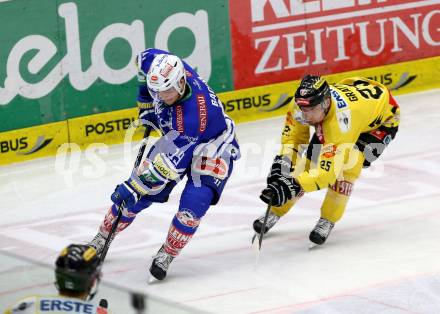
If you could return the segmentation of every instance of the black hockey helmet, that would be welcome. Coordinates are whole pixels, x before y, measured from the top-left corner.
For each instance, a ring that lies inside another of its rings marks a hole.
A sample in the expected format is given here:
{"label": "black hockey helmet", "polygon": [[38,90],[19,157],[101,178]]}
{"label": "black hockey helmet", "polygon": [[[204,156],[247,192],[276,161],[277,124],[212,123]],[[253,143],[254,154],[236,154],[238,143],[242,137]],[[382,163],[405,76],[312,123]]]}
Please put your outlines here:
{"label": "black hockey helmet", "polygon": [[74,293],[90,293],[91,289],[98,283],[100,276],[100,267],[99,269],[100,260],[95,249],[87,245],[77,244],[71,244],[61,252],[55,263],[56,267],[55,273],[56,279],[56,283],[58,290]]}
{"label": "black hockey helmet", "polygon": [[312,107],[322,103],[325,98],[330,96],[330,90],[329,85],[325,79],[320,76],[306,74],[303,78],[295,94],[295,101],[299,107]]}

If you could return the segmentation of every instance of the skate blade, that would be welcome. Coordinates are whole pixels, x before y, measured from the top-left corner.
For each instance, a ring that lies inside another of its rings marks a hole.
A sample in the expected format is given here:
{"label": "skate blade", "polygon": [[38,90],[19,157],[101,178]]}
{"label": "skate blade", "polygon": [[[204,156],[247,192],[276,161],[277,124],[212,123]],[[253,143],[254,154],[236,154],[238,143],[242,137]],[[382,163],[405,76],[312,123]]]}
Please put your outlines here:
{"label": "skate blade", "polygon": [[314,250],[320,247],[321,245],[311,242],[310,243],[308,249],[309,251]]}
{"label": "skate blade", "polygon": [[147,285],[149,285],[157,283],[158,281],[155,277],[150,274],[148,274],[147,283]]}

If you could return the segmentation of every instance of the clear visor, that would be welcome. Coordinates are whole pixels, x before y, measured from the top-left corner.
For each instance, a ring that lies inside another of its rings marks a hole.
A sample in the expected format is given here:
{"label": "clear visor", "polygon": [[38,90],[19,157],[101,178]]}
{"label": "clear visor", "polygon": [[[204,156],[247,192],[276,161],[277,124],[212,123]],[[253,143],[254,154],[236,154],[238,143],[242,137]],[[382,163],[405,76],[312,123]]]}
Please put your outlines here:
{"label": "clear visor", "polygon": [[295,99],[295,102],[300,109],[300,110],[304,112],[308,112],[316,110],[316,108],[320,108],[322,106],[317,106],[319,105],[323,102],[321,101],[316,101],[315,99],[314,103],[311,99],[306,99],[300,98],[302,99]]}

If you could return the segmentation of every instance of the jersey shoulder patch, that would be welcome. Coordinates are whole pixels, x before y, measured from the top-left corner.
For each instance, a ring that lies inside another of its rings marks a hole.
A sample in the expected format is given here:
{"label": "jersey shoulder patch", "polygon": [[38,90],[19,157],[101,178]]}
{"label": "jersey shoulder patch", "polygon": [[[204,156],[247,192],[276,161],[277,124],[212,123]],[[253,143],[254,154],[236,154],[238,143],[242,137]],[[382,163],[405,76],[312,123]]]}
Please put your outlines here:
{"label": "jersey shoulder patch", "polygon": [[336,107],[335,109],[336,117],[340,130],[342,133],[346,133],[350,131],[351,127],[351,111],[349,106],[345,100],[343,96],[333,89],[331,89],[331,96]]}

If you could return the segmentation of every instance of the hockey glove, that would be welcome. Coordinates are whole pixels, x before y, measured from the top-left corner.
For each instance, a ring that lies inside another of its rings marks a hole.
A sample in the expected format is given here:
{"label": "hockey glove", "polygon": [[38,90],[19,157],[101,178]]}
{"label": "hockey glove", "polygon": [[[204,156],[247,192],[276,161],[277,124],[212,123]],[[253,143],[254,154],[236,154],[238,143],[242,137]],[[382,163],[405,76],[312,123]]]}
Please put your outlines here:
{"label": "hockey glove", "polygon": [[267,204],[278,207],[283,205],[289,200],[298,195],[302,190],[300,186],[294,178],[281,176],[273,182],[268,184],[267,188],[261,192],[260,199]]}
{"label": "hockey glove", "polygon": [[155,111],[154,104],[152,103],[142,103],[138,102],[139,113],[139,117],[138,121],[140,125],[147,126],[151,121],[155,121]]}
{"label": "hockey glove", "polygon": [[391,141],[395,136],[398,130],[398,127],[390,128],[382,126],[377,129],[371,131],[367,133],[362,133],[359,137],[356,143],[359,151],[363,152],[365,159],[363,165],[364,168],[368,168],[371,164],[374,161],[382,154],[385,148]]}
{"label": "hockey glove", "polygon": [[127,181],[126,181],[121,184],[117,185],[114,192],[112,193],[111,198],[112,202],[118,207],[122,205],[126,208],[128,208],[134,205],[139,199],[139,194],[135,192],[135,191],[130,185]]}
{"label": "hockey glove", "polygon": [[275,157],[271,167],[270,172],[267,178],[267,184],[269,184],[277,180],[279,177],[284,176],[290,176],[290,172],[293,171],[292,166],[292,164],[290,158],[284,155],[277,155]]}

